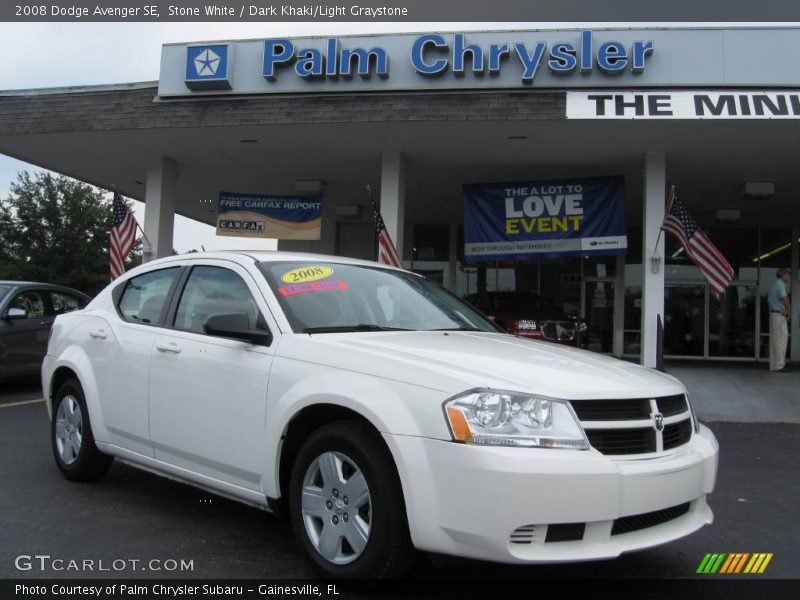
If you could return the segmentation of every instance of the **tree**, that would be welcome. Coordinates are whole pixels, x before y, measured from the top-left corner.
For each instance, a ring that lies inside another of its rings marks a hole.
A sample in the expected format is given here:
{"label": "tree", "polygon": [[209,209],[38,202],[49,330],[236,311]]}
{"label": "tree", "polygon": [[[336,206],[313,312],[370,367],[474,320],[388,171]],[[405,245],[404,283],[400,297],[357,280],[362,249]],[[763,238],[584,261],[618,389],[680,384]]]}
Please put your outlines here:
{"label": "tree", "polygon": [[[42,172],[32,173],[24,171],[17,174],[17,181],[11,184],[9,198],[0,201],[0,279],[25,280],[63,284],[94,295],[109,283],[109,234],[112,216],[112,206],[104,191],[70,178]],[[141,241],[139,239],[126,264],[126,269],[141,263]]]}

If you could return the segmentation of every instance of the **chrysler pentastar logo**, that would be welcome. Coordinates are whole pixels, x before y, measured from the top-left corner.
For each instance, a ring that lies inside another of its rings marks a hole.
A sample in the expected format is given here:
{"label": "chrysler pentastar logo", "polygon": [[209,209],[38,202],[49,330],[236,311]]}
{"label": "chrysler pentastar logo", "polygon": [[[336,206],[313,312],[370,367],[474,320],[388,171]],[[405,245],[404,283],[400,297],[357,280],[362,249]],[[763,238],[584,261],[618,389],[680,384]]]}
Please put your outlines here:
{"label": "chrysler pentastar logo", "polygon": [[194,59],[195,70],[198,76],[214,76],[216,73],[220,64],[221,58],[219,55],[209,48],[206,48],[199,53]]}

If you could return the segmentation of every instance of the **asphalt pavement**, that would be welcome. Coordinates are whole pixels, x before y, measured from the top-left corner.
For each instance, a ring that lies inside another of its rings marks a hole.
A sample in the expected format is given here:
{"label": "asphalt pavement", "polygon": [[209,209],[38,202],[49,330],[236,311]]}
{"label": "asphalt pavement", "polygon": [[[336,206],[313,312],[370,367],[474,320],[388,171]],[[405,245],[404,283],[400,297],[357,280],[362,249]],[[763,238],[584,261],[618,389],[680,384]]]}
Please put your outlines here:
{"label": "asphalt pavement", "polygon": [[[300,578],[313,577],[284,522],[275,516],[115,462],[107,477],[94,484],[71,483],[63,479],[53,461],[49,439],[49,423],[38,382],[34,379],[16,383],[0,382],[0,578],[81,577]],[[706,552],[767,552],[775,554],[764,575],[747,577],[797,578],[800,552],[800,521],[796,517],[800,495],[800,425],[791,423],[753,423],[709,422],[721,445],[719,480],[710,502],[716,522],[689,537],[658,548],[623,556],[617,560],[571,564],[515,567],[457,559],[423,558],[412,577],[457,579],[482,578],[659,578],[726,577],[694,574]],[[93,560],[94,570],[70,571],[70,561]],[[180,570],[180,561],[191,562],[191,570]],[[26,558],[46,554],[50,559]],[[100,563],[110,571],[98,571]],[[40,571],[42,559],[48,566]]]}

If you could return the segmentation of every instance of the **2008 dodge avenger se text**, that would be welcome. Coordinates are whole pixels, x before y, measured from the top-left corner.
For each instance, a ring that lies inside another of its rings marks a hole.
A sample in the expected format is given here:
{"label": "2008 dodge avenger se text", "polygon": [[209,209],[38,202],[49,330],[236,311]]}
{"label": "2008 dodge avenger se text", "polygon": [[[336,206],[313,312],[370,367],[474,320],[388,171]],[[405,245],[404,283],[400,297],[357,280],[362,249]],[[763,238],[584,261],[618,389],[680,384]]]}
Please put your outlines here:
{"label": "2008 dodge avenger se text", "polygon": [[668,375],[582,350],[511,336],[441,286],[412,273],[364,261],[280,252],[222,252],[169,257],[136,268],[107,287],[85,309],[56,317],[42,371],[56,463],[69,480],[95,480],[105,474],[114,458],[262,508],[285,511],[311,562],[325,575],[336,577],[397,577],[409,568],[417,550],[510,563],[556,562],[608,558],[680,538],[713,521],[706,499],[715,484],[718,446],[713,434],[697,421],[682,384]]}

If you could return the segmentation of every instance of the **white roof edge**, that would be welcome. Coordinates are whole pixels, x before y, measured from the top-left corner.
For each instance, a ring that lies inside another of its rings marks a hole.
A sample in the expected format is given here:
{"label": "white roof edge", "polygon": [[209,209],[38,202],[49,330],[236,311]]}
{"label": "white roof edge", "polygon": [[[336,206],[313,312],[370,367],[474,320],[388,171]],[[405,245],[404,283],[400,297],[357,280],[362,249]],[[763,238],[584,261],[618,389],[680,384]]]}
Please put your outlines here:
{"label": "white roof edge", "polygon": [[526,23],[520,23],[521,27],[504,29],[481,29],[445,28],[426,31],[405,31],[370,33],[371,32],[340,34],[333,32],[328,34],[292,35],[269,35],[246,38],[230,38],[163,43],[161,47],[172,46],[183,46],[246,42],[258,42],[266,39],[285,38],[293,40],[339,38],[354,38],[420,35],[431,33],[479,33],[550,32],[591,30],[596,31],[681,30],[749,30],[800,29],[800,23],[749,22],[693,23],[644,23],[640,25],[628,22],[629,23],[601,23],[596,25],[592,23],[564,23],[550,28],[536,27],[525,27]]}
{"label": "white roof edge", "polygon": [[145,82],[139,82],[108,84],[85,85],[79,86],[70,86],[20,89],[4,90],[0,90],[0,96],[35,95],[74,93],[96,92],[107,91],[117,91],[152,88],[157,89],[159,81],[147,81]]}
{"label": "white roof edge", "polygon": [[341,256],[314,253],[277,250],[245,249],[237,250],[232,249],[228,250],[211,250],[204,252],[192,252],[183,254],[173,255],[152,261],[144,264],[151,265],[184,260],[213,259],[220,259],[229,258],[233,255],[265,262],[294,261],[308,263],[332,263],[385,268],[392,270],[405,270],[403,269],[372,261]]}

